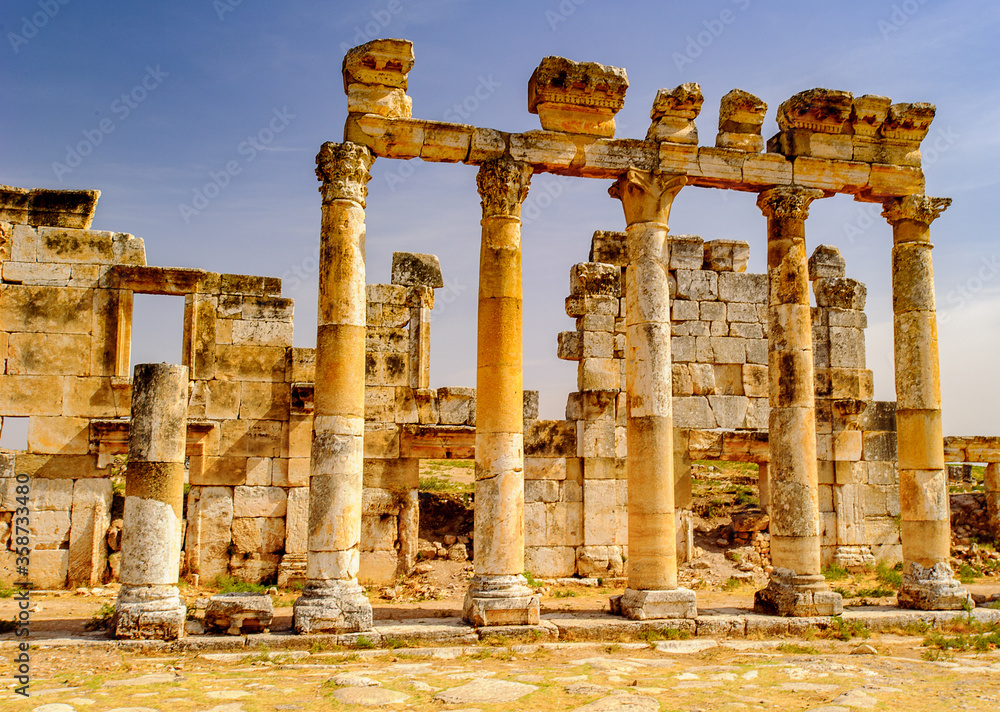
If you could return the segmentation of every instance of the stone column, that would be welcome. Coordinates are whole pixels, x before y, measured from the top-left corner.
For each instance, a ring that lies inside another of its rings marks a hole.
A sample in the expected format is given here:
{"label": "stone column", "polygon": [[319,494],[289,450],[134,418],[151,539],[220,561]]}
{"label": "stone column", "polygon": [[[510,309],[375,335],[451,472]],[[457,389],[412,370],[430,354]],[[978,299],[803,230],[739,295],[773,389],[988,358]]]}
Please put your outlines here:
{"label": "stone column", "polygon": [[823,195],[821,191],[781,186],[760,193],[757,204],[767,218],[769,393],[769,482],[770,550],[773,568],[769,585],[755,594],[755,612],[787,616],[837,615],[842,611],[841,595],[830,592],[821,571],[814,371],[811,331],[810,287],[804,229],[810,203]]}
{"label": "stone column", "polygon": [[183,636],[186,612],[177,587],[180,563],[188,388],[188,367],[165,364],[137,364],[134,372],[122,542],[119,595],[116,602],[115,633],[116,638],[173,640]]}
{"label": "stone column", "polygon": [[929,224],[950,205],[950,199],[907,196],[885,201],[883,215],[893,228],[892,269],[897,434],[901,513],[901,534],[904,564],[902,583],[897,599],[901,607],[929,610],[960,609],[970,596],[953,577],[948,561],[950,552],[950,514],[942,428],[936,315]]}
{"label": "stone column", "polygon": [[464,603],[463,617],[475,626],[539,623],[539,603],[523,577],[524,563],[522,312],[522,275],[520,233],[520,208],[529,188],[532,167],[505,157],[484,162],[476,177],[483,210],[478,312],[477,345],[475,528],[475,572]]}
{"label": "stone column", "polygon": [[372,608],[357,580],[359,569],[363,482],[366,308],[365,263],[365,201],[370,167],[375,159],[365,147],[350,143],[324,143],[317,157],[317,176],[321,180],[322,208],[316,371],[314,397],[314,419],[310,469],[307,580],[301,597],[294,604],[294,628],[299,633],[325,632],[344,633],[369,629],[372,625]]}
{"label": "stone column", "polygon": [[630,168],[609,190],[609,195],[622,201],[626,220],[626,342],[628,530],[627,589],[613,608],[632,619],[696,618],[696,593],[677,585],[677,549],[674,506],[674,471],[670,318],[668,217],[673,200],[686,181],[685,175],[651,173]]}

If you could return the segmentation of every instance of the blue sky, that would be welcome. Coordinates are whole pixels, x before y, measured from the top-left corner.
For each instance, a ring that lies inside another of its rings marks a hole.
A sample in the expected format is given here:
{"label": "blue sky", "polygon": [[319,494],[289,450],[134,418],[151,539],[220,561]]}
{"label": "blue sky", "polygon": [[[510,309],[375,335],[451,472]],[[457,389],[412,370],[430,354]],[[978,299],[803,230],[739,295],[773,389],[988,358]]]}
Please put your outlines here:
{"label": "blue sky", "polygon": [[[685,3],[578,0],[491,3],[451,0],[302,1],[206,0],[153,3],[38,0],[5,2],[0,10],[1,182],[24,187],[97,188],[103,192],[93,227],[143,236],[149,264],[284,277],[284,295],[296,299],[296,345],[313,346],[315,338],[319,196],[313,171],[315,153],[325,140],[341,141],[346,109],[340,70],[344,49],[380,36],[412,39],[417,60],[408,80],[416,118],[455,120],[516,132],[540,127],[526,107],[526,81],[541,58],[550,54],[626,67],[631,84],[618,118],[618,137],[643,137],[656,89],[699,81],[706,101],[698,123],[702,145],[714,145],[719,98],[738,86],[770,104],[764,135],[775,133],[774,111],[783,100],[802,89],[825,87],[937,104],[938,113],[925,146],[927,193],[955,199],[952,207],[933,225],[946,433],[1000,433],[996,405],[1000,400],[1000,246],[996,227],[1000,110],[1000,4],[961,0],[845,0],[836,4],[754,0],[709,0]],[[369,187],[367,281],[387,282],[393,250],[438,253],[448,286],[439,292],[432,328],[432,386],[475,384],[475,315],[480,212],[474,167],[377,160]],[[525,387],[541,390],[543,416],[561,418],[566,394],[575,389],[575,364],[556,360],[556,333],[573,327],[563,310],[571,264],[585,260],[593,229],[623,229],[621,205],[606,195],[607,181],[534,177],[523,230],[525,297]],[[872,207],[840,196],[813,204],[806,242],[839,245],[851,276],[868,283],[868,354],[879,398],[893,399],[889,278],[890,229]],[[671,232],[749,241],[752,271],[762,271],[765,224],[750,195],[686,187],[674,203]],[[180,299],[150,296],[137,303],[133,362],[179,359],[181,340]]]}

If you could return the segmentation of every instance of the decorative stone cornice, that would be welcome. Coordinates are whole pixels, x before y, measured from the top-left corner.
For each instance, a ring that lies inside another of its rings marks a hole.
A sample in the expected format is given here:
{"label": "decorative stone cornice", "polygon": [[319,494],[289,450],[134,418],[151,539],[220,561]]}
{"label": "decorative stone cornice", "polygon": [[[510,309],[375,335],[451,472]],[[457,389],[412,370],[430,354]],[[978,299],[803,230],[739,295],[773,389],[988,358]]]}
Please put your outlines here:
{"label": "decorative stone cornice", "polygon": [[377,85],[407,90],[407,75],[414,65],[414,55],[411,41],[396,39],[378,39],[353,48],[344,57],[342,68],[345,92],[351,84]]}
{"label": "decorative stone cornice", "polygon": [[516,216],[520,215],[520,205],[527,196],[533,171],[531,166],[505,156],[487,161],[481,165],[477,175],[477,186],[481,199],[483,217]]}
{"label": "decorative stone cornice", "polygon": [[892,198],[883,202],[883,210],[882,215],[892,226],[904,220],[910,220],[929,225],[951,204],[952,198],[933,198],[925,196],[910,195],[900,198]]}
{"label": "decorative stone cornice", "polygon": [[687,184],[687,177],[682,174],[665,173],[645,171],[630,167],[608,190],[610,196],[622,201],[627,224],[631,225],[644,222],[656,222],[667,225],[673,200],[682,187]]}
{"label": "decorative stone cornice", "polygon": [[322,146],[316,158],[316,176],[324,183],[320,189],[325,203],[335,200],[352,200],[364,207],[367,194],[367,184],[371,177],[369,171],[375,159],[371,152],[363,146],[349,142],[341,143],[326,142]]}
{"label": "decorative stone cornice", "polygon": [[853,96],[850,92],[817,88],[795,94],[779,106],[777,114],[777,122],[781,132],[791,129],[803,129],[823,133],[840,134],[851,113]]}
{"label": "decorative stone cornice", "polygon": [[684,83],[671,90],[663,89],[658,90],[650,114],[652,122],[647,134],[647,140],[661,142],[698,145],[698,139],[695,119],[700,113],[704,100],[700,87],[697,83]]}
{"label": "decorative stone cornice", "polygon": [[622,108],[628,85],[627,75],[624,69],[592,62],[576,62],[559,56],[546,56],[534,71],[529,81],[529,113],[537,113],[538,105],[545,102],[608,109],[613,115]]}
{"label": "decorative stone cornice", "polygon": [[808,219],[808,210],[812,201],[823,197],[824,193],[817,189],[781,186],[767,190],[759,194],[756,203],[758,207],[767,218],[789,218],[803,220]]}

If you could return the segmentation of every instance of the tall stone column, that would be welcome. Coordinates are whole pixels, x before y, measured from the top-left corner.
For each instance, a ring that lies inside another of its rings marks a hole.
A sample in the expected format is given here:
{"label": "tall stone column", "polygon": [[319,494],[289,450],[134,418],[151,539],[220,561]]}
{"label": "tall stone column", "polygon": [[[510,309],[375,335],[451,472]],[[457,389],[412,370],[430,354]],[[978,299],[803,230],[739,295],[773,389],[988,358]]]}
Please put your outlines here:
{"label": "tall stone column", "polygon": [[808,268],[804,226],[811,201],[822,196],[822,191],[783,186],[762,192],[756,203],[767,219],[769,390],[769,485],[770,547],[773,569],[769,585],[755,594],[755,611],[786,616],[838,615],[842,610],[841,595],[831,592],[821,572],[815,397]]}
{"label": "tall stone column", "polygon": [[674,499],[674,474],[668,223],[672,201],[687,181],[684,175],[651,173],[630,168],[609,190],[609,195],[622,201],[627,224],[626,313],[626,346],[628,530],[627,589],[613,608],[632,619],[691,618],[697,617],[695,592],[678,586]]}
{"label": "tall stone column", "polygon": [[137,364],[134,371],[120,572],[119,578],[121,585],[116,603],[115,634],[116,638],[173,640],[183,636],[186,612],[177,587],[180,560],[187,415],[188,367],[165,364]]}
{"label": "tall stone column", "polygon": [[948,561],[950,550],[950,518],[941,411],[937,327],[929,226],[950,204],[950,199],[908,196],[885,201],[883,215],[893,228],[892,280],[899,478],[901,511],[901,531],[904,565],[901,588],[896,599],[901,607],[929,610],[960,609],[970,596],[953,577]]}
{"label": "tall stone column", "polygon": [[522,272],[520,234],[520,208],[530,185],[531,166],[501,157],[482,164],[476,179],[483,209],[477,332],[476,469],[474,525],[475,535],[475,575],[470,584],[464,604],[463,618],[477,626],[539,623],[539,603],[523,577],[524,563],[522,314]]}
{"label": "tall stone column", "polygon": [[359,568],[362,513],[364,433],[366,305],[365,270],[365,201],[370,167],[375,159],[365,147],[350,143],[324,143],[317,157],[317,177],[322,181],[322,210],[316,371],[314,397],[314,427],[311,453],[308,534],[307,582],[299,599],[294,603],[294,625],[296,632],[354,632],[372,628],[372,608],[357,580]]}

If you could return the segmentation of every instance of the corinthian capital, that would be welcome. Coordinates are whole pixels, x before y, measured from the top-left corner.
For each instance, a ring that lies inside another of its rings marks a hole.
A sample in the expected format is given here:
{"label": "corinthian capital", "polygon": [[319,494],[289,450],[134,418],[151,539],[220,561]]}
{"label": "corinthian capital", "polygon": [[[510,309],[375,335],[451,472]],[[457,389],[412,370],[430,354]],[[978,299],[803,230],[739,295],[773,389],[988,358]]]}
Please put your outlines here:
{"label": "corinthian capital", "polygon": [[812,201],[823,197],[823,192],[819,190],[785,186],[781,186],[764,191],[758,195],[757,205],[766,218],[789,218],[801,220],[807,219],[809,207]]}
{"label": "corinthian capital", "polygon": [[516,161],[508,157],[504,156],[486,161],[481,165],[477,175],[477,185],[481,200],[483,217],[506,216],[519,216],[521,203],[527,196],[533,170],[529,164]]}
{"label": "corinthian capital", "polygon": [[910,195],[908,196],[888,199],[883,202],[883,209],[882,216],[892,225],[904,220],[912,220],[929,226],[953,201],[949,198],[932,198],[925,196]]}
{"label": "corinthian capital", "polygon": [[369,171],[375,159],[366,147],[348,142],[340,144],[326,141],[322,146],[316,158],[316,176],[324,183],[320,190],[324,202],[336,200],[352,200],[364,207],[367,194],[367,184],[371,177]]}
{"label": "corinthian capital", "polygon": [[686,175],[645,171],[630,167],[609,189],[609,195],[622,201],[626,219],[628,225],[646,222],[668,223],[670,210],[674,198],[687,181]]}

